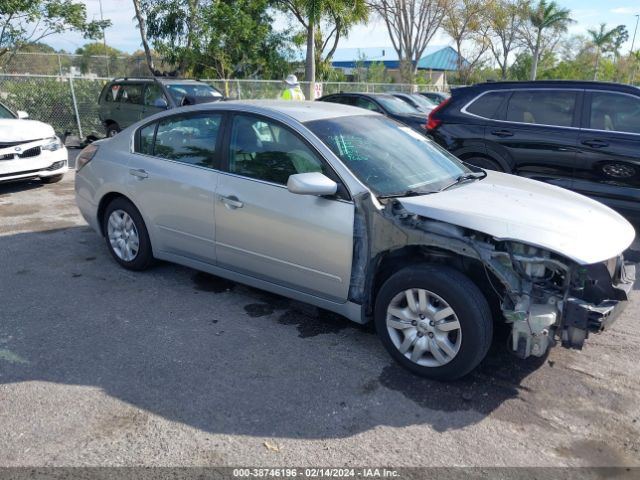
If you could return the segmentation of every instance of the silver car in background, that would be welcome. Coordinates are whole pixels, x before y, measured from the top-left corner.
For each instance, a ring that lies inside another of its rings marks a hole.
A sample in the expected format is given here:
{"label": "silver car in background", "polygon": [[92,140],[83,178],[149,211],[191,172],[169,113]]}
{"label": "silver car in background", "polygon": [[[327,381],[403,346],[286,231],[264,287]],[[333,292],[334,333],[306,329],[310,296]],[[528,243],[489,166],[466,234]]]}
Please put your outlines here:
{"label": "silver car in background", "polygon": [[76,199],[84,218],[103,237],[116,262],[132,271],[146,269],[155,258],[170,261],[316,305],[361,323],[373,320],[383,344],[396,361],[417,374],[439,379],[453,379],[467,374],[481,362],[490,347],[495,321],[511,324],[510,349],[520,357],[541,356],[558,340],[566,347],[581,348],[590,332],[600,332],[620,313],[635,279],[635,267],[623,261],[622,252],[632,243],[635,233],[628,221],[601,204],[563,189],[518,177],[468,167],[418,133],[379,114],[337,104],[310,102],[227,102],[170,110],[145,119],[113,138],[94,143],[82,151],[77,160]]}

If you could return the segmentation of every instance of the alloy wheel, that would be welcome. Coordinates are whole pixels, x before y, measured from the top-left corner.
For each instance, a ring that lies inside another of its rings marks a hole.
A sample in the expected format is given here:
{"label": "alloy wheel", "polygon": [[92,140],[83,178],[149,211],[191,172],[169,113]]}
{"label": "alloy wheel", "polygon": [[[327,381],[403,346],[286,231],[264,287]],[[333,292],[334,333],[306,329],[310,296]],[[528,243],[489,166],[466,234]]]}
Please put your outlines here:
{"label": "alloy wheel", "polygon": [[121,209],[117,209],[112,212],[109,217],[107,227],[107,232],[109,241],[112,248],[117,257],[126,262],[130,262],[134,260],[138,254],[140,241],[138,231],[134,222],[128,213]]}
{"label": "alloy wheel", "polygon": [[419,365],[429,367],[438,367],[446,364],[455,358],[460,349],[462,336],[461,325],[452,307],[439,296],[428,290],[415,288],[404,290],[393,297],[387,309],[386,324],[389,335],[393,343],[400,353],[413,362]]}

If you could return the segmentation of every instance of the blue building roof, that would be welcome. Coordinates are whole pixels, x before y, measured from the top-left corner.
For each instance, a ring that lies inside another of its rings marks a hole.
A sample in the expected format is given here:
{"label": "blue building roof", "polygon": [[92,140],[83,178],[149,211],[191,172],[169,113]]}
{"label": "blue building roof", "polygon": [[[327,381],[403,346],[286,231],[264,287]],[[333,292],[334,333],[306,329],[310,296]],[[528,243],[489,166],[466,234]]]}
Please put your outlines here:
{"label": "blue building roof", "polygon": [[[367,48],[340,48],[336,50],[332,59],[332,66],[339,68],[355,68],[357,62],[361,61],[366,67],[370,66],[373,62],[382,62],[386,68],[393,69],[399,68],[399,59],[397,54],[393,47],[369,47]],[[448,46],[430,46],[425,49],[422,57],[418,62],[418,69],[435,70],[443,70],[452,71],[457,70],[457,62],[458,54],[454,49]]]}
{"label": "blue building roof", "polygon": [[[417,65],[418,69],[448,71],[456,71],[458,68],[458,62],[459,56],[455,49],[448,46],[429,53],[425,52],[426,54],[419,60]],[[465,59],[462,59],[463,63],[467,63]]]}

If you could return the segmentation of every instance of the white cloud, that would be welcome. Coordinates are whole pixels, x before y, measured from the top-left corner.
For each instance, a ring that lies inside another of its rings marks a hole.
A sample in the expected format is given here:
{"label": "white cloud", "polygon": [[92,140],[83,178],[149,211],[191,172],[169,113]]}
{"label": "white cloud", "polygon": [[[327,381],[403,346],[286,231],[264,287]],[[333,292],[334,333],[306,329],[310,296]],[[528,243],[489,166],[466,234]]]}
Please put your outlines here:
{"label": "white cloud", "polygon": [[611,9],[610,12],[612,13],[626,15],[631,15],[640,14],[640,8],[636,7],[616,7],[618,8]]}

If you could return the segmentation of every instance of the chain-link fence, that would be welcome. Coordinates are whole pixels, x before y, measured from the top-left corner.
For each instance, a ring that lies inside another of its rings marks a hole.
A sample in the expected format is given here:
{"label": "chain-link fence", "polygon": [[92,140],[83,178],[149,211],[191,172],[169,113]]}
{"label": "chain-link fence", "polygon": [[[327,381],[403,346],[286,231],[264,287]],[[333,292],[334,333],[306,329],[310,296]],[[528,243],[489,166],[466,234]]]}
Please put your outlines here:
{"label": "chain-link fence", "polygon": [[[90,78],[68,75],[20,75],[0,74],[0,101],[13,110],[23,110],[28,112],[31,118],[51,124],[59,135],[76,135],[83,139],[90,135],[101,137],[105,134],[98,115],[98,98],[103,86],[111,79],[104,77],[94,77]],[[282,81],[250,80],[210,80],[203,81],[219,89],[230,99],[276,99],[283,88]],[[329,82],[317,87],[316,92],[324,95],[339,92],[435,91],[442,90],[436,86],[335,82]],[[303,81],[300,85],[306,95],[308,84]]]}

